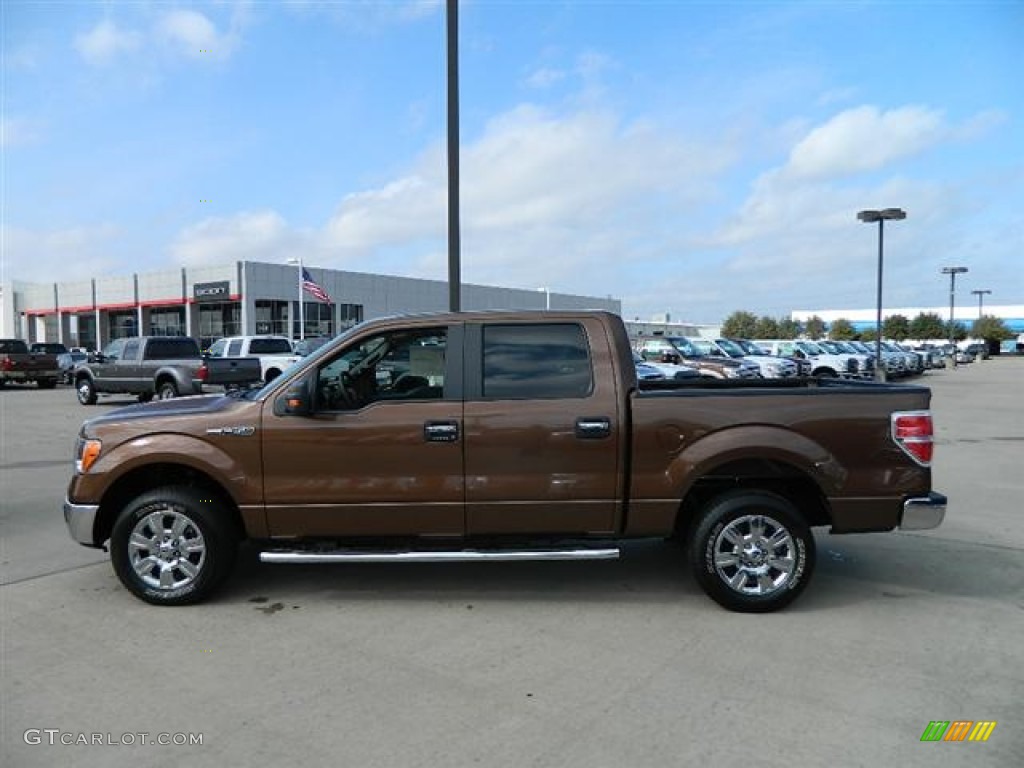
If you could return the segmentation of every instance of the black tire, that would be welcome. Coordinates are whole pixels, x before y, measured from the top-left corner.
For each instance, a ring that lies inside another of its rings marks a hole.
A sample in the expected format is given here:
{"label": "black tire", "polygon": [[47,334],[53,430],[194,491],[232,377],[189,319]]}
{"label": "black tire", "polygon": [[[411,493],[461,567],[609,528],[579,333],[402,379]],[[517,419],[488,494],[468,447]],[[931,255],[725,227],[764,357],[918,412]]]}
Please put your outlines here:
{"label": "black tire", "polygon": [[264,378],[263,383],[266,384],[271,382],[277,378],[280,374],[280,371],[272,368],[273,369],[268,370]]}
{"label": "black tire", "polygon": [[725,608],[740,612],[761,613],[781,609],[794,600],[805,588],[813,573],[815,562],[815,542],[809,527],[791,502],[773,493],[753,490],[737,490],[718,496],[707,505],[696,521],[689,542],[689,553],[696,580],[709,596]]}
{"label": "black tire", "polygon": [[146,403],[151,401],[154,397],[154,393],[150,392],[143,392],[138,395],[138,401],[141,403]]}
{"label": "black tire", "polygon": [[76,384],[76,394],[79,401],[82,405],[94,405],[97,401],[97,393],[92,380],[87,377],[81,377]]}
{"label": "black tire", "polygon": [[838,374],[834,370],[825,368],[827,369],[820,369],[814,372],[813,376],[817,379],[834,379],[838,378]]}
{"label": "black tire", "polygon": [[159,383],[156,390],[156,395],[157,399],[164,400],[172,399],[178,397],[178,391],[174,381],[166,380]]}
{"label": "black tire", "polygon": [[37,382],[38,388],[43,389],[52,389],[56,388],[57,384],[57,379],[42,379]]}
{"label": "black tire", "polygon": [[225,581],[233,565],[238,542],[228,509],[218,496],[182,486],[170,486],[147,492],[128,504],[117,519],[111,533],[110,550],[114,571],[125,587],[142,600],[155,605],[183,605],[203,601]]}

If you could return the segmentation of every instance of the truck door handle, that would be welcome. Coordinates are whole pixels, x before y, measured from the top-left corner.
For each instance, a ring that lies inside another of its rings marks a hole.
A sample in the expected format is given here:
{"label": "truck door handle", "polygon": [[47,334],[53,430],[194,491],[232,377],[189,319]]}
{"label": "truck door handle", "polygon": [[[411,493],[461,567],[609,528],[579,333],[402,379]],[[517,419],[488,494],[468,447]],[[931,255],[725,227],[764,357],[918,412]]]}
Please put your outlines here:
{"label": "truck door handle", "polygon": [[456,442],[459,438],[459,426],[457,422],[453,421],[437,421],[424,423],[424,437],[427,442]]}
{"label": "truck door handle", "polygon": [[575,426],[575,434],[578,439],[600,439],[609,437],[611,434],[611,421],[607,418],[600,417],[596,418],[583,418],[577,419]]}

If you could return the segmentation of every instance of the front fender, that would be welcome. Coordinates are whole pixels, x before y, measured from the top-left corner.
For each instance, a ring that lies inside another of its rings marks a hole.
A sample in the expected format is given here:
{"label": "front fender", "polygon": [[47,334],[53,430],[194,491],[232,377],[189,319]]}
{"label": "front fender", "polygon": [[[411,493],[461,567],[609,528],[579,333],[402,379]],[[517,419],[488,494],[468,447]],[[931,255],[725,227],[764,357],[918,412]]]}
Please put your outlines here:
{"label": "front fender", "polygon": [[[100,503],[103,494],[125,476],[140,469],[170,464],[188,467],[209,476],[231,496],[237,505],[262,504],[262,474],[260,470],[259,439],[255,436],[218,435],[205,439],[182,433],[161,433],[140,436],[116,445],[109,449],[105,445],[99,458],[87,473],[75,476],[72,485],[72,499],[77,502]],[[217,444],[230,441],[230,452]]]}

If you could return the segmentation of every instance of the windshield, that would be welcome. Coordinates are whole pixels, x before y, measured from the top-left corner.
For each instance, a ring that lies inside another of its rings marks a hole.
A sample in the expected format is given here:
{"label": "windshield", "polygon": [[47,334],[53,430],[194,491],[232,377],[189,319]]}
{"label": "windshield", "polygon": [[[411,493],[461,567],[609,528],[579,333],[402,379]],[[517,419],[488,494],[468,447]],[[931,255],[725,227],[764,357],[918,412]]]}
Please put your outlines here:
{"label": "windshield", "polygon": [[821,341],[817,344],[827,351],[833,354],[842,354],[843,350],[838,343],[831,341]]}
{"label": "windshield", "polygon": [[738,340],[720,340],[720,344],[723,341],[728,341],[735,344],[744,350],[745,354],[760,355],[768,355],[767,351],[763,349],[753,342],[748,340],[736,339]]}
{"label": "windshield", "polygon": [[746,354],[758,354],[748,352],[739,344],[728,339],[716,339],[717,346],[731,357],[736,358],[742,357]]}
{"label": "windshield", "polygon": [[[265,384],[263,388],[247,390],[239,396],[243,399],[250,400],[260,399],[264,396],[273,388],[281,382],[277,379]],[[303,365],[309,364],[312,365],[312,361],[317,360],[328,354],[329,350],[334,350],[337,346],[333,344],[324,344],[307,356],[301,359]],[[359,323],[345,331],[342,335],[335,339],[339,341],[347,338],[361,328],[364,323]],[[288,366],[286,372],[298,366],[298,361]]]}
{"label": "windshield", "polygon": [[690,340],[684,337],[672,337],[667,339],[673,346],[677,348],[682,355],[688,357],[699,357],[703,355],[690,341]]}
{"label": "windshield", "polygon": [[797,343],[798,348],[811,355],[819,355],[826,354],[825,350],[821,348],[818,344],[808,341],[801,341]]}

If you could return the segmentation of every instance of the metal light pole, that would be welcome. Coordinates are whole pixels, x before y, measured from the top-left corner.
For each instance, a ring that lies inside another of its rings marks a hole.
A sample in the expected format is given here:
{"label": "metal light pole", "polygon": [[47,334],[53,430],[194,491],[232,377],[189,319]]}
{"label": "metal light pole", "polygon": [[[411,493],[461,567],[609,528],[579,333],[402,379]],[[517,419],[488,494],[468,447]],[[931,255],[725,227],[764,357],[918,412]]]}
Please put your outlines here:
{"label": "metal light pole", "polygon": [[448,256],[449,308],[452,313],[461,310],[461,259],[460,214],[459,113],[458,21],[458,0],[447,0],[446,8],[447,72],[447,149],[448,171]]}
{"label": "metal light pole", "polygon": [[950,302],[949,325],[949,344],[954,345],[953,356],[954,362],[956,357],[954,325],[955,289],[956,274],[968,273],[968,268],[961,266],[942,267],[941,273],[950,275]]}
{"label": "metal light pole", "polygon": [[972,290],[971,293],[978,296],[978,316],[980,320],[983,315],[983,296],[987,294],[991,294],[993,291],[986,289],[982,289],[980,290]]}
{"label": "metal light pole", "polygon": [[898,208],[888,208],[880,210],[864,210],[857,213],[857,218],[864,223],[878,223],[878,253],[877,286],[876,338],[875,345],[875,378],[879,381],[885,381],[885,369],[882,361],[881,350],[882,328],[882,305],[884,220],[902,220],[906,218],[906,212]]}
{"label": "metal light pole", "polygon": [[536,290],[545,294],[545,309],[550,311],[551,307],[551,296],[549,287],[541,287]]}
{"label": "metal light pole", "polygon": [[287,258],[287,264],[294,264],[298,266],[298,291],[299,323],[299,330],[300,340],[304,340],[304,269],[301,257],[297,258]]}

